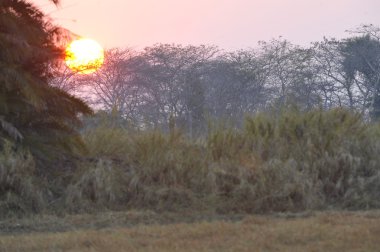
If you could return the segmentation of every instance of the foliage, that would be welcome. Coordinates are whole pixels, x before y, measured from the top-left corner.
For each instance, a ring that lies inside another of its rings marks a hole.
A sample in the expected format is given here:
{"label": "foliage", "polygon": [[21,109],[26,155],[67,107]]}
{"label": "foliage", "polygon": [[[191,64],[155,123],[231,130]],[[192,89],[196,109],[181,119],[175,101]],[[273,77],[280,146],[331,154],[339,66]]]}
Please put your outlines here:
{"label": "foliage", "polygon": [[[121,206],[172,210],[185,208],[208,209],[219,212],[298,211],[312,209],[323,209],[328,207],[347,208],[358,208],[379,207],[378,194],[380,160],[377,154],[379,150],[379,124],[367,124],[359,114],[354,114],[346,110],[337,109],[329,111],[315,110],[306,113],[295,110],[287,110],[276,113],[261,113],[246,119],[244,129],[220,128],[210,129],[209,135],[198,139],[188,138],[176,129],[167,134],[156,131],[138,132],[132,130],[100,126],[90,128],[82,133],[89,147],[88,160],[81,163],[80,173],[74,177],[75,185],[70,191],[76,193],[77,200],[70,203],[89,202],[96,205],[102,202],[112,208]],[[89,192],[98,196],[90,196]],[[68,196],[72,200],[72,192]]]}
{"label": "foliage", "polygon": [[55,45],[60,37],[60,29],[53,26],[41,11],[28,1],[16,0],[9,0],[0,2],[0,83],[0,137],[2,141],[7,140],[14,142],[19,146],[26,146],[37,159],[58,157],[71,151],[74,146],[80,147],[81,141],[75,129],[80,123],[79,114],[91,114],[91,109],[81,100],[57,88],[48,85],[49,80],[52,76],[49,70],[56,59],[62,56],[62,50]]}
{"label": "foliage", "polygon": [[[359,111],[370,120],[377,120],[378,109],[380,102],[379,94],[380,72],[380,29],[372,25],[362,25],[345,39],[325,38],[308,46],[300,46],[280,37],[269,41],[261,41],[255,47],[233,51],[225,51],[213,46],[200,45],[196,46],[189,45],[157,44],[140,50],[115,48],[108,50],[105,64],[99,71],[85,78],[78,76],[69,77],[77,89],[72,92],[85,91],[83,97],[105,111],[110,112],[116,110],[121,118],[126,119],[138,129],[162,129],[169,132],[171,122],[191,136],[198,137],[207,129],[208,121],[219,120],[229,120],[239,127],[245,115],[265,110],[269,107],[281,108],[293,104],[305,111],[321,107],[328,109],[339,107]],[[62,86],[75,87],[68,82]]]}
{"label": "foliage", "polygon": [[[372,37],[356,37],[342,41],[325,41],[312,48],[301,48],[281,39],[260,44],[260,49],[226,53],[220,52],[217,48],[205,46],[156,45],[136,54],[131,51],[111,50],[104,69],[82,80],[94,84],[93,90],[110,114],[86,119],[87,125],[78,133],[82,115],[91,114],[91,109],[81,100],[56,87],[51,86],[53,62],[62,56],[62,50],[55,44],[60,37],[60,30],[53,26],[39,10],[27,1],[10,0],[0,2],[0,194],[0,215],[6,215],[15,210],[22,213],[61,209],[67,211],[131,208],[162,210],[175,210],[182,209],[230,212],[300,211],[333,207],[350,209],[379,207],[380,159],[380,125],[365,120],[369,104],[377,114],[379,74],[378,63],[378,41]],[[52,180],[43,168],[48,157],[56,160],[57,179]],[[207,127],[207,123],[224,119],[233,121],[231,127]],[[79,154],[74,157],[67,153]],[[85,148],[87,153],[79,152]]]}
{"label": "foliage", "polygon": [[369,100],[364,103],[371,109],[371,117],[375,120],[380,119],[380,56],[380,41],[379,37],[372,38],[368,33],[364,36],[347,39],[343,44],[341,49],[344,56],[343,66],[345,71],[351,79],[355,79],[355,75],[362,75],[364,86],[367,86],[368,92],[370,93]]}

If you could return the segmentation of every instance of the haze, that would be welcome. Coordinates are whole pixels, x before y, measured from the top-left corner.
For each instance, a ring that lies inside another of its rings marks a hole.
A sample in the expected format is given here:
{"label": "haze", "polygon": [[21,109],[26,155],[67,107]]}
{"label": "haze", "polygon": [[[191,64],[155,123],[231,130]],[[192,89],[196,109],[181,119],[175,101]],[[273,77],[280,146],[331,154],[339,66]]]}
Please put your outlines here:
{"label": "haze", "polygon": [[53,18],[55,22],[82,36],[92,38],[98,41],[107,48],[114,47],[131,47],[140,48],[158,43],[195,44],[210,44],[219,46],[226,49],[234,49],[254,47],[259,40],[267,40],[281,36],[297,44],[306,45],[313,41],[320,41],[323,36],[341,38],[345,36],[345,31],[357,27],[362,24],[380,25],[380,16],[378,12],[380,5],[380,0],[255,0],[96,0],[62,0],[61,6],[57,8],[46,0],[33,1]]}

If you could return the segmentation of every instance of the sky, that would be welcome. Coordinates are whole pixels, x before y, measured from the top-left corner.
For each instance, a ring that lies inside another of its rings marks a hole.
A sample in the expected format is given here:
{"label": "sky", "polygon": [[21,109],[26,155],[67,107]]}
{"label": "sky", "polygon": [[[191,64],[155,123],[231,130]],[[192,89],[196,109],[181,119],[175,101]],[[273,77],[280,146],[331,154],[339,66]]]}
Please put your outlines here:
{"label": "sky", "polygon": [[346,30],[352,30],[363,24],[372,24],[380,27],[380,0],[62,0],[58,8],[47,0],[33,0],[33,2],[52,18],[55,23],[66,28],[79,35],[96,40],[105,48],[120,47],[126,47],[139,49],[159,43],[167,43],[201,45],[199,44],[215,45],[228,50],[244,49],[257,46],[258,41],[266,41],[281,36],[293,43],[306,46],[315,41],[319,41],[326,37],[344,38],[348,36]]}

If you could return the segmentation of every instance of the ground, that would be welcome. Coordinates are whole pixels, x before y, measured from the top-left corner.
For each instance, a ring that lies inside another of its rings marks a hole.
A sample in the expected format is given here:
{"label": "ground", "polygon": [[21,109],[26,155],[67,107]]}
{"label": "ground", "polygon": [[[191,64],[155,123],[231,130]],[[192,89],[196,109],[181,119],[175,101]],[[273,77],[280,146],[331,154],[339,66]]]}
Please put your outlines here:
{"label": "ground", "polygon": [[366,211],[354,212],[340,211],[310,212],[295,214],[237,215],[216,215],[204,213],[157,213],[149,211],[130,211],[126,212],[107,212],[99,214],[87,214],[64,216],[59,217],[44,215],[20,219],[15,218],[0,221],[0,251],[110,251],[247,251],[380,251],[380,211]]}

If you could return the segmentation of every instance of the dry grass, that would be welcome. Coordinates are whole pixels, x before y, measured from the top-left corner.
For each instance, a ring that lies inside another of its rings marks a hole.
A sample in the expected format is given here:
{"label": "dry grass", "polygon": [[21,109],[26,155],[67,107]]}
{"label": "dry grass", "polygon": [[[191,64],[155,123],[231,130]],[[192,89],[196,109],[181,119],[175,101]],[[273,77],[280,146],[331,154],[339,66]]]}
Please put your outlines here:
{"label": "dry grass", "polygon": [[243,220],[235,222],[226,221],[202,222],[187,224],[183,223],[166,225],[143,225],[126,228],[109,228],[98,230],[81,230],[59,233],[39,233],[16,235],[6,235],[0,237],[0,251],[86,251],[205,251],[342,251],[379,251],[380,243],[380,212],[331,212],[317,213],[306,216],[279,215],[275,216],[247,216]]}
{"label": "dry grass", "polygon": [[289,211],[298,212],[307,210],[338,209],[363,210],[380,207],[380,124],[365,122],[360,115],[341,109],[327,111],[315,110],[307,112],[285,111],[278,113],[261,113],[247,118],[243,129],[225,128],[210,128],[208,134],[196,139],[188,137],[175,127],[168,133],[157,131],[137,131],[106,120],[90,125],[81,132],[88,154],[69,159],[54,168],[58,175],[47,176],[51,170],[42,171],[35,168],[32,156],[5,150],[0,154],[0,200],[0,219],[5,218],[20,208],[21,215],[32,212],[53,213],[93,212],[108,210],[122,210],[141,209],[157,211],[207,211],[221,214],[242,213],[260,213]]}
{"label": "dry grass", "polygon": [[277,114],[261,113],[246,119],[244,129],[221,128],[210,129],[209,134],[198,139],[190,139],[175,128],[168,135],[158,131],[136,132],[104,122],[83,132],[84,141],[88,147],[91,160],[100,160],[95,166],[93,161],[81,163],[82,171],[76,174],[68,191],[68,202],[76,209],[82,208],[74,202],[92,202],[98,205],[135,207],[151,209],[172,210],[205,206],[218,212],[228,213],[233,212],[300,211],[308,209],[322,209],[330,206],[363,209],[379,207],[380,163],[379,127],[364,122],[360,115],[341,109],[327,111],[315,110],[310,112],[286,111]]}
{"label": "dry grass", "polygon": [[12,150],[13,146],[8,143],[6,143],[3,147],[0,153],[0,217],[7,217],[15,215],[23,215],[39,211],[43,206],[42,191],[37,182],[36,178],[34,177],[35,165],[33,158],[29,153],[20,151],[16,153]]}

